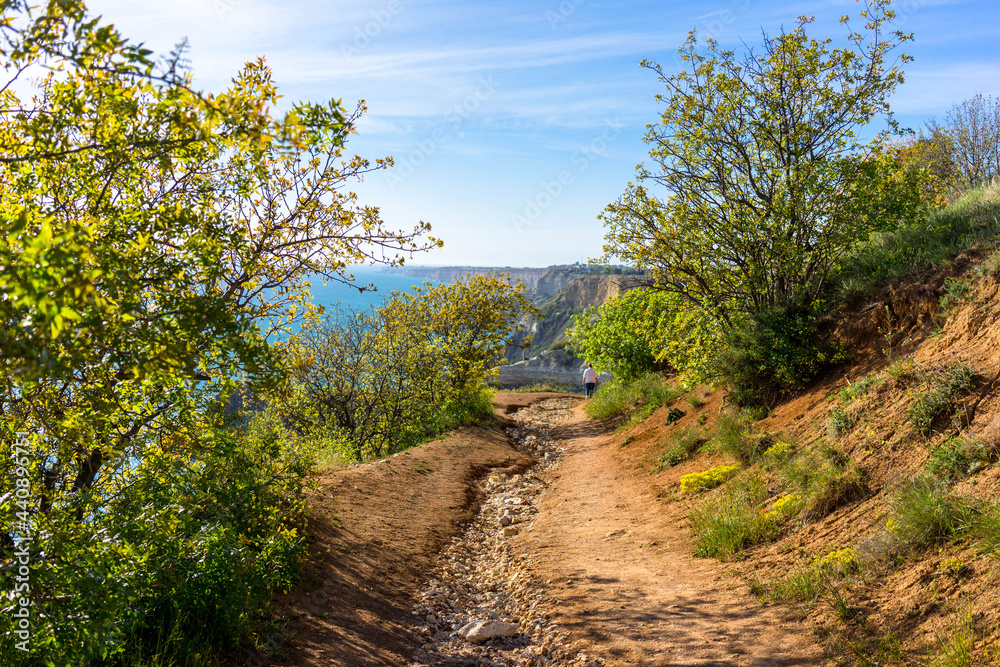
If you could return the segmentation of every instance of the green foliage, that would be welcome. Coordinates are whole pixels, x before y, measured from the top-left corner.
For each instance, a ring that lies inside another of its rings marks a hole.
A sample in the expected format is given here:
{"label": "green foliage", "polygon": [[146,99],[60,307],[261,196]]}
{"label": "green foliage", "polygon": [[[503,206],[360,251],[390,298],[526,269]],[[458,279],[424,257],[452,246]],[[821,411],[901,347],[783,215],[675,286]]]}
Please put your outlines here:
{"label": "green foliage", "polygon": [[577,389],[575,388],[577,387],[557,386],[547,382],[542,382],[529,385],[526,385],[513,389],[513,391],[522,393],[545,392],[569,392]]}
{"label": "green foliage", "polygon": [[645,290],[637,289],[613,297],[604,304],[574,318],[574,328],[567,332],[575,352],[579,356],[586,359],[602,370],[610,370],[616,378],[627,381],[654,370],[656,363],[648,336],[647,313],[652,293]]}
{"label": "green foliage", "polygon": [[719,419],[716,433],[712,438],[711,443],[716,450],[727,453],[735,458],[743,464],[749,464],[755,462],[763,452],[771,445],[758,436],[752,434],[749,419],[742,415],[736,416],[729,414],[724,414]]}
{"label": "green foliage", "polygon": [[[11,614],[0,616],[0,654],[32,664],[68,665],[152,659],[152,652],[201,655],[207,664],[220,649],[251,646],[272,592],[293,581],[301,553],[301,487],[306,466],[293,442],[272,434],[263,440],[227,420],[224,406],[239,389],[249,396],[279,385],[285,370],[266,336],[286,329],[308,309],[308,280],[316,274],[347,282],[344,266],[371,261],[398,263],[411,252],[438,245],[422,222],[410,231],[386,228],[375,208],[358,205],[348,183],[390,163],[345,157],[344,145],[363,109],[348,114],[338,103],[282,105],[264,61],[249,63],[226,90],[211,94],[192,90],[181,49],[160,61],[87,13],[79,2],[48,2],[39,7],[17,0],[4,4],[0,60],[8,79],[0,92],[0,458],[0,545],[7,559],[14,540],[30,534],[32,629],[28,654],[15,650]],[[28,498],[18,507],[8,464],[20,447],[29,485]]]}
{"label": "green foliage", "polygon": [[909,276],[918,276],[949,261],[961,251],[978,244],[992,244],[1000,230],[1000,185],[995,184],[987,187],[971,190],[945,208],[931,213],[921,219],[892,231],[873,235],[869,241],[854,248],[844,259],[840,270],[833,283],[833,292],[839,302],[848,302],[873,293],[882,286]]}
{"label": "green foliage", "polygon": [[495,375],[495,365],[517,329],[518,317],[533,310],[524,296],[524,284],[510,285],[502,276],[475,276],[466,281],[414,289],[413,294],[396,294],[372,314],[353,312],[308,322],[299,333],[284,344],[293,373],[290,389],[271,398],[287,427],[300,435],[333,448],[346,461],[362,461],[386,456],[453,428],[492,414],[487,382]]}
{"label": "green foliage", "polygon": [[981,649],[985,644],[985,638],[977,625],[976,616],[967,602],[963,607],[959,609],[951,620],[947,631],[943,636],[938,634],[937,641],[938,645],[937,650],[929,663],[930,667],[973,667],[983,664],[976,653],[977,637],[984,640]]}
{"label": "green foliage", "polygon": [[954,400],[961,394],[973,386],[977,372],[962,362],[949,367],[937,367],[929,369],[919,369],[920,387],[907,410],[911,423],[922,435],[927,436],[931,433],[936,422],[941,416],[951,416],[955,412]]}
{"label": "green foliage", "polygon": [[695,556],[714,557],[724,560],[739,558],[747,548],[774,538],[779,530],[779,523],[756,508],[765,499],[767,492],[766,486],[760,478],[755,476],[746,476],[731,483],[719,492],[705,500],[689,514],[689,520],[696,539]]}
{"label": "green foliage", "polygon": [[958,303],[965,297],[969,290],[971,285],[971,281],[967,279],[961,279],[950,277],[945,277],[944,293],[939,299],[939,304],[944,312]]}
{"label": "green foliage", "polygon": [[792,457],[786,458],[776,465],[779,474],[791,490],[802,498],[800,506],[802,516],[806,519],[817,519],[827,515],[835,509],[864,495],[865,490],[860,471],[846,456],[832,448],[821,448],[820,450],[804,451]]}
{"label": "green foliage", "polygon": [[687,428],[673,436],[672,441],[666,450],[657,457],[660,463],[669,467],[675,466],[689,458],[705,440],[701,433],[695,429]]}
{"label": "green foliage", "polygon": [[600,390],[585,404],[584,409],[589,417],[599,419],[622,413],[628,415],[628,423],[637,423],[650,415],[653,411],[680,396],[683,392],[662,375],[657,373],[650,373],[630,381],[622,380],[617,378],[601,386]]}
{"label": "green foliage", "polygon": [[[739,326],[736,315],[808,307],[820,294],[844,252],[876,231],[891,229],[921,211],[924,170],[902,167],[893,151],[882,148],[882,136],[863,145],[857,131],[888,110],[888,99],[902,80],[906,54],[893,61],[892,53],[911,36],[886,30],[893,15],[886,0],[875,0],[863,12],[867,35],[849,29],[846,47],[830,49],[829,40],[810,39],[805,32],[812,19],[802,17],[792,32],[765,38],[762,46],[741,58],[711,39],[700,53],[694,32],[679,50],[682,70],[671,75],[649,61],[642,63],[656,73],[667,90],[656,98],[665,105],[658,124],[650,125],[646,137],[653,166],[639,168],[637,184],[629,184],[624,195],[601,214],[606,228],[604,260],[618,257],[652,273],[659,288],[675,292],[729,326]],[[661,185],[666,198],[657,198],[642,182]]]}
{"label": "green foliage", "polygon": [[952,493],[943,482],[930,478],[918,477],[901,484],[895,489],[889,501],[890,511],[888,526],[890,534],[903,544],[913,548],[917,548],[944,541],[958,538],[970,528],[977,513],[975,507],[968,500]]}
{"label": "green foliage", "polygon": [[687,303],[677,295],[659,290],[636,288],[611,298],[601,306],[574,317],[574,328],[566,332],[577,354],[592,361],[596,367],[611,370],[617,378],[630,380],[661,365],[667,364],[681,375],[681,382],[688,386],[708,378],[711,367],[709,363],[718,337],[718,328],[705,312]]}
{"label": "green foliage", "polygon": [[838,406],[832,409],[827,421],[827,431],[833,436],[842,436],[851,431],[857,422],[858,418],[857,414],[850,413],[846,410]]}
{"label": "green foliage", "polygon": [[861,377],[853,383],[843,388],[838,392],[838,396],[842,402],[849,403],[854,400],[863,396],[870,390],[885,382],[886,376],[882,373]]}
{"label": "green foliage", "polygon": [[725,379],[729,386],[731,399],[739,405],[773,406],[781,398],[804,387],[806,383],[832,364],[842,360],[843,354],[838,350],[825,349],[819,343],[811,315],[803,311],[785,310],[760,312],[743,325],[730,329],[724,338],[716,360],[716,375]]}
{"label": "green foliage", "polygon": [[952,437],[941,444],[931,448],[926,466],[929,473],[945,479],[953,480],[966,477],[980,470],[995,459],[997,453],[991,448],[982,446],[975,441],[960,437]]}

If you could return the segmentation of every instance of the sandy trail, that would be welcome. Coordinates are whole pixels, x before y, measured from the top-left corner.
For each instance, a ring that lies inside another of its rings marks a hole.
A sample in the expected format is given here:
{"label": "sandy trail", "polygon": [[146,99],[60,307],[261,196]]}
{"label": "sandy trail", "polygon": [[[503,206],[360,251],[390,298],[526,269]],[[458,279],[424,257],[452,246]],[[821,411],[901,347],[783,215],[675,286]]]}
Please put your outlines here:
{"label": "sandy trail", "polygon": [[692,557],[681,508],[657,500],[644,483],[625,467],[618,452],[620,437],[609,437],[598,424],[586,418],[580,405],[572,410],[571,417],[551,430],[565,451],[561,464],[550,475],[551,486],[543,497],[532,530],[523,532],[515,543],[537,577],[547,585],[549,595],[559,601],[553,619],[569,631],[570,636],[592,646],[592,654],[605,658],[607,665],[827,665],[817,640],[800,622],[781,617],[777,610],[761,607],[739,582],[725,581],[717,562]]}

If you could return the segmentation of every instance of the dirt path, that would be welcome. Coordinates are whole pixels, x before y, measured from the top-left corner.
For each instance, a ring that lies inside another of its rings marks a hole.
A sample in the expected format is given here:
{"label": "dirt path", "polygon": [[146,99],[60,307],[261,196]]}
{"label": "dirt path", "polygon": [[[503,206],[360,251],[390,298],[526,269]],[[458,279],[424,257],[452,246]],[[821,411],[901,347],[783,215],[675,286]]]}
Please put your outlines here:
{"label": "dirt path", "polygon": [[[312,551],[302,587],[282,600],[294,637],[288,654],[269,663],[299,667],[327,665],[583,666],[648,665],[825,665],[819,646],[803,625],[761,607],[713,561],[693,559],[681,504],[656,500],[640,471],[619,446],[622,437],[583,416],[579,399],[549,395],[497,394],[498,415],[510,414],[515,421],[485,429],[469,429],[379,462],[323,474],[313,502]],[[478,643],[469,638],[470,627],[484,623],[504,631],[499,637]]]}
{"label": "dirt path", "polygon": [[519,534],[515,545],[537,578],[548,583],[548,595],[558,601],[553,619],[610,665],[826,665],[815,638],[798,622],[781,618],[775,610],[761,608],[740,583],[724,580],[715,561],[693,559],[680,508],[656,500],[634,470],[623,469],[618,440],[602,432],[599,425],[587,419],[578,405],[568,420],[554,428],[552,435],[563,447],[563,461],[549,474],[551,486],[542,498],[532,528]]}

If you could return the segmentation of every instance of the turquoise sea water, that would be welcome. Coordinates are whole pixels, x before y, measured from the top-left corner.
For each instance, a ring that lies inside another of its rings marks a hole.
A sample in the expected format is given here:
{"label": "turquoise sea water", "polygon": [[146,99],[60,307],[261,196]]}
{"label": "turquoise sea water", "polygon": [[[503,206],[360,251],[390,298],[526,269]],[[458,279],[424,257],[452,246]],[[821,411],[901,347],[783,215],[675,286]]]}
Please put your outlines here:
{"label": "turquoise sea water", "polygon": [[[378,307],[393,291],[408,292],[415,286],[421,285],[426,279],[382,272],[380,267],[361,266],[363,267],[352,267],[349,271],[355,275],[355,284],[363,287],[372,282],[378,291],[366,290],[362,293],[355,287],[331,281],[324,286],[319,279],[312,281],[312,290],[314,304],[325,306],[329,312],[337,307],[363,310],[373,306]],[[427,281],[435,284],[435,281]]]}

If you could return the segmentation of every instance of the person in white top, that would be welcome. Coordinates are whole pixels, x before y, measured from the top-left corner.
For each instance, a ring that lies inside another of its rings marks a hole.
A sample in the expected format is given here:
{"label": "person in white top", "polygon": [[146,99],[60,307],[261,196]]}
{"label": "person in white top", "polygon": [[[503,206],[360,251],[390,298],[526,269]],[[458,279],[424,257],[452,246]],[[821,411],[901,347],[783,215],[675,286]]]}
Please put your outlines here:
{"label": "person in white top", "polygon": [[599,384],[599,378],[597,373],[591,364],[588,365],[583,374],[583,382],[586,392],[586,397],[589,399]]}

